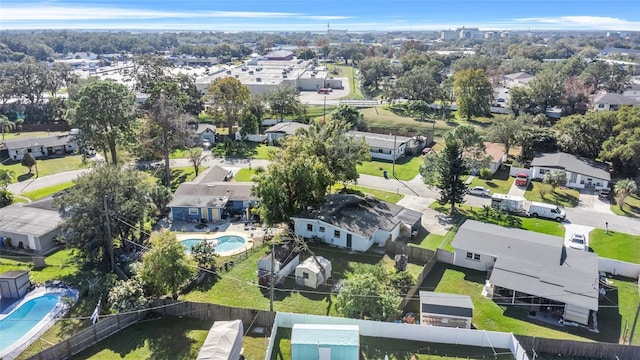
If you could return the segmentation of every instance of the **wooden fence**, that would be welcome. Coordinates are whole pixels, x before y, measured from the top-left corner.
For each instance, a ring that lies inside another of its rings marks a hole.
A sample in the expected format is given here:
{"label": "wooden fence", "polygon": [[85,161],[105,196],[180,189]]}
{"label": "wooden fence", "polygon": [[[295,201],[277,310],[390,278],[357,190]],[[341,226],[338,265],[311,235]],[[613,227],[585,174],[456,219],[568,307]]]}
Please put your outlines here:
{"label": "wooden fence", "polygon": [[275,319],[275,312],[241,308],[237,308],[207,303],[185,302],[167,299],[154,299],[151,303],[151,309],[129,314],[114,315],[103,319],[97,323],[54,345],[29,358],[31,360],[65,359],[77,354],[123,329],[141,320],[150,312],[159,313],[168,316],[182,316],[205,320],[218,321],[234,320],[238,319],[242,320],[245,329],[255,326],[262,326],[266,328],[271,328]]}
{"label": "wooden fence", "polygon": [[613,360],[634,359],[640,359],[640,346],[623,345],[599,342],[588,342],[542,338],[519,335],[514,334],[519,343],[533,359],[534,350],[537,355],[536,357],[544,357],[543,354],[562,354],[562,357],[567,359],[581,357],[592,359],[609,359]]}
{"label": "wooden fence", "polygon": [[134,313],[110,316],[89,327],[82,330],[71,337],[56,344],[48,348],[29,358],[35,360],[62,359],[68,358],[86,349],[100,341],[137,322],[144,317],[149,310]]}
{"label": "wooden fence", "polygon": [[386,243],[386,247],[385,249],[386,253],[392,256],[392,257],[398,254],[407,254],[409,261],[417,261],[426,262],[435,255],[434,251],[414,246],[410,246],[404,243],[391,241],[388,240]]}
{"label": "wooden fence", "polygon": [[412,299],[418,291],[422,283],[437,262],[437,258],[436,253],[432,252],[432,256],[426,263],[422,269],[416,280],[416,283],[412,287],[407,293],[400,304],[400,308],[403,309]]}

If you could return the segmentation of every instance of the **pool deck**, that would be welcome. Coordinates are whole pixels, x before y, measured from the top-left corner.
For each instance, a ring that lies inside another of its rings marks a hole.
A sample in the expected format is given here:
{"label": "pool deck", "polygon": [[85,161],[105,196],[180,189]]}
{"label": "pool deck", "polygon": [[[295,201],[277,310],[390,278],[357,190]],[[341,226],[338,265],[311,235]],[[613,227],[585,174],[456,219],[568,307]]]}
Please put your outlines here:
{"label": "pool deck", "polygon": [[227,231],[217,232],[184,232],[176,233],[176,238],[180,241],[197,238],[198,239],[210,240],[225,236],[237,236],[243,238],[245,241],[245,245],[237,249],[231,251],[215,253],[223,257],[227,256],[231,256],[243,253],[249,250],[254,246],[254,242],[253,238],[249,236],[246,233],[238,231],[228,230]]}
{"label": "pool deck", "polygon": [[[67,307],[60,299],[55,308],[29,331],[26,334],[3,350],[0,350],[0,359],[5,360],[14,359],[31,344],[54,324],[57,318],[67,310]],[[39,287],[26,294],[25,297],[16,302],[6,309],[0,317],[0,320],[3,319],[28,301],[35,298],[50,294],[57,294],[69,296],[76,302],[78,298],[78,290],[67,288],[49,288]]]}

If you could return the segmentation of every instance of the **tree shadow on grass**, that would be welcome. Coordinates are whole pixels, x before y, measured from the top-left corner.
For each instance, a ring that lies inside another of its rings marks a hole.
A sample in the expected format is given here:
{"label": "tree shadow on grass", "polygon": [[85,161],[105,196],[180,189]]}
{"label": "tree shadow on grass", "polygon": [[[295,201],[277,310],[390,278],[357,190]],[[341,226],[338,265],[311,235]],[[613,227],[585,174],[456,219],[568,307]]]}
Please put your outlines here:
{"label": "tree shadow on grass", "polygon": [[213,322],[209,320],[201,320],[184,317],[185,318],[179,318],[172,317],[163,319],[164,321],[162,325],[155,324],[149,325],[149,336],[147,336],[149,346],[151,353],[150,358],[171,360],[178,359],[193,359],[197,357],[200,346],[194,346],[197,341],[187,335],[190,331],[197,330],[201,330],[207,332],[211,327]]}
{"label": "tree shadow on grass", "polygon": [[25,173],[27,174],[22,174],[16,177],[18,182],[22,182],[30,179],[34,177],[35,175],[35,173]]}

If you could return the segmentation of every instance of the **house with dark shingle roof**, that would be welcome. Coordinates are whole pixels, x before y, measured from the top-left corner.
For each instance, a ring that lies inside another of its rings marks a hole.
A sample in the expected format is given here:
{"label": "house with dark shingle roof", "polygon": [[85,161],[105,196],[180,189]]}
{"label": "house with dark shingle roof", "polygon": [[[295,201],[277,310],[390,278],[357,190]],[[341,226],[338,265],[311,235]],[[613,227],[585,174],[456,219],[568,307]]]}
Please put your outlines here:
{"label": "house with dark shingle roof", "polygon": [[593,160],[561,152],[549,153],[538,155],[531,161],[532,173],[532,178],[542,180],[546,172],[553,170],[562,170],[566,172],[567,181],[566,185],[567,187],[583,189],[586,187],[594,187],[597,189],[608,188],[610,179],[610,175],[607,164]]}
{"label": "house with dark shingle roof", "polygon": [[530,313],[542,312],[552,318],[589,325],[593,314],[598,311],[599,289],[598,256],[594,253],[564,247],[564,238],[523,230],[468,220],[461,225],[452,242],[454,250],[454,265],[488,272],[488,279],[482,293],[502,305],[520,305],[528,308]]}
{"label": "house with dark shingle roof", "polygon": [[62,135],[60,136],[51,136],[47,137],[9,140],[3,142],[4,147],[8,152],[8,157],[15,161],[21,161],[26,153],[30,153],[35,158],[39,158],[49,156],[61,156],[72,153],[78,149],[75,135]]}
{"label": "house with dark shingle roof", "polygon": [[639,106],[640,104],[639,102],[632,98],[615,93],[604,93],[593,96],[593,109],[596,111],[616,111],[622,106]]}
{"label": "house with dark shingle roof", "polygon": [[409,235],[419,227],[422,213],[370,197],[362,197],[350,194],[334,194],[328,195],[324,204],[315,208],[290,217],[294,224],[294,231],[296,235],[306,238],[313,238],[328,244],[356,251],[367,251],[374,243],[383,247],[387,240],[395,241],[403,233]]}
{"label": "house with dark shingle roof", "polygon": [[231,178],[229,171],[219,166],[214,166],[206,172],[200,175],[191,182],[185,182],[178,187],[168,205],[171,210],[171,218],[175,221],[196,221],[217,222],[222,220],[226,212],[238,212],[245,214],[246,209],[256,205],[258,198],[252,195],[253,183],[230,182]]}

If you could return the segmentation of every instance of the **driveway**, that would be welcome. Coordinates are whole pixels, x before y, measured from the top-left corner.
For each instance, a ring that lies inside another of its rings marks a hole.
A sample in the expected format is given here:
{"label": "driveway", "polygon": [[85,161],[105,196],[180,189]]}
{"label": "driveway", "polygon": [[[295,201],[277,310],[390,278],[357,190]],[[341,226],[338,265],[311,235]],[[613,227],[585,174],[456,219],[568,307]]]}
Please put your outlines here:
{"label": "driveway", "polygon": [[520,187],[515,185],[515,182],[514,182],[511,187],[508,194],[509,195],[524,197],[524,195],[526,191],[526,187]]}
{"label": "driveway", "polygon": [[569,223],[564,222],[565,231],[565,238],[564,242],[566,247],[569,247],[569,242],[573,233],[584,234],[587,240],[587,244],[589,244],[589,234],[594,228],[593,226],[581,225]]}
{"label": "driveway", "polygon": [[610,208],[610,203],[609,199],[600,199],[596,191],[592,189],[581,189],[579,196],[579,203],[577,208],[585,209],[601,213],[609,214],[613,214]]}

